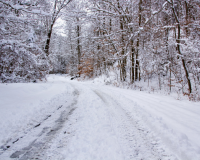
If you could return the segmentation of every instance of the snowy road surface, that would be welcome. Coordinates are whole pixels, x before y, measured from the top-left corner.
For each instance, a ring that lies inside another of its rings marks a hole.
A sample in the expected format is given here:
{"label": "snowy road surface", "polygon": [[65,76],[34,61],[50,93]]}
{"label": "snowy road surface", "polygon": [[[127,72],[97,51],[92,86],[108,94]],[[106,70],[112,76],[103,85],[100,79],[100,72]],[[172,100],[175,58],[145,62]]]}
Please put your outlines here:
{"label": "snowy road surface", "polygon": [[[102,85],[96,85],[89,82],[83,82],[71,81],[64,77],[60,76],[50,76],[47,83],[33,84],[39,86],[38,89],[34,86],[28,85],[31,89],[35,88],[33,92],[27,90],[27,84],[19,85],[0,85],[1,89],[5,90],[4,94],[0,94],[1,99],[0,104],[1,113],[0,132],[0,160],[14,159],[25,160],[29,159],[52,160],[144,160],[200,160],[200,107],[199,103],[175,100],[171,97],[130,90],[121,89]],[[15,96],[15,103],[9,101],[8,95]],[[25,95],[28,100],[21,102]],[[18,111],[15,107],[19,106]]]}

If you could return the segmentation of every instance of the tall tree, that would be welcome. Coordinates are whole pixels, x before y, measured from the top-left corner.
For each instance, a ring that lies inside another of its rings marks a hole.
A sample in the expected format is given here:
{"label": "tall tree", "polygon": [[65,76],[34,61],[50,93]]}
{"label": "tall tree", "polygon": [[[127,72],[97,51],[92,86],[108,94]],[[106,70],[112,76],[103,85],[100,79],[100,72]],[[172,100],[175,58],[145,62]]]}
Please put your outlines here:
{"label": "tall tree", "polygon": [[48,57],[49,53],[49,47],[52,33],[53,29],[53,27],[56,21],[59,17],[59,14],[63,8],[67,6],[72,0],[54,0],[53,12],[51,16],[51,20],[48,32],[47,37],[45,48],[45,52]]}

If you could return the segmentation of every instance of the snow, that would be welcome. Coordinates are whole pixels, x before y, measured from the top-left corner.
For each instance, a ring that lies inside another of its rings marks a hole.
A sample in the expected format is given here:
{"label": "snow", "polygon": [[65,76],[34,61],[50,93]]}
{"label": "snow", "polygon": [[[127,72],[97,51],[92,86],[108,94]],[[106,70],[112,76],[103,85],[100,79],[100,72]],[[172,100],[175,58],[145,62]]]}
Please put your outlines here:
{"label": "snow", "polygon": [[[135,91],[124,89],[106,87],[106,90],[104,87],[104,92],[109,93],[115,97],[115,99],[121,99],[121,102],[130,113],[134,113],[136,109],[131,109],[130,105],[128,105],[127,100],[131,101],[130,103],[135,105],[141,117],[147,126],[151,128],[163,141],[171,150],[175,152],[177,156],[181,159],[200,159],[200,140],[199,136],[200,130],[200,103],[191,102],[187,100],[177,100],[171,97],[164,95],[155,94],[151,94],[139,91]],[[102,79],[98,81],[98,84],[102,82]],[[97,79],[92,82],[97,83]],[[110,81],[105,79],[104,83],[106,84],[106,81]]]}
{"label": "snow", "polygon": [[[171,150],[175,152],[177,156],[181,159],[199,159],[200,155],[200,141],[199,137],[200,129],[200,119],[199,115],[200,113],[199,104],[195,104],[191,102],[185,101],[180,102],[171,98],[171,97],[155,95],[151,95],[147,93],[142,93],[142,95],[140,91],[133,91],[135,92],[124,90],[120,91],[121,96],[120,96],[122,100],[127,98],[132,102],[130,103],[135,103],[135,107],[136,105],[138,110],[139,108],[139,113],[141,117],[147,126],[151,128],[164,142]],[[132,113],[136,111],[128,107],[127,109]],[[124,104],[127,104],[127,101],[124,101]],[[112,91],[112,94],[117,92]]]}
{"label": "snow", "polygon": [[[10,137],[16,132],[25,131],[27,127],[30,127],[40,121],[43,116],[49,113],[61,104],[69,98],[64,97],[68,92],[69,86],[65,87],[62,83],[56,83],[56,81],[53,81],[53,77],[49,77],[49,83],[21,83],[13,84],[15,83],[5,84],[0,84],[0,128],[0,146],[9,141]],[[18,138],[17,135],[13,137]]]}
{"label": "snow", "polygon": [[94,160],[102,159],[107,160],[150,159],[191,160],[200,160],[200,141],[199,137],[200,131],[200,103],[183,100],[178,100],[166,95],[152,94],[140,91],[124,89],[108,86],[111,80],[103,78],[94,79],[93,81],[80,82],[78,79],[71,81],[69,76],[55,75],[49,75],[46,82],[23,84],[0,84],[1,91],[0,96],[0,158],[2,160],[15,158],[20,159],[49,159],[83,160],[81,159]]}

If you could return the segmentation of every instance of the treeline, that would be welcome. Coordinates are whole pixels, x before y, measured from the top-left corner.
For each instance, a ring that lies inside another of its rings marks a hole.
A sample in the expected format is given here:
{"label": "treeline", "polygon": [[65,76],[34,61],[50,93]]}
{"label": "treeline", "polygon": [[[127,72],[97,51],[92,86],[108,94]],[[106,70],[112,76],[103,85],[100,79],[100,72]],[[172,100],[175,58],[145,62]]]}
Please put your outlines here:
{"label": "treeline", "polygon": [[19,82],[35,82],[39,79],[43,79],[52,69],[53,67],[49,57],[49,52],[50,42],[54,24],[58,18],[60,13],[62,9],[67,7],[67,6],[72,0],[9,0],[0,0],[0,65],[0,83]]}
{"label": "treeline", "polygon": [[[149,81],[156,80],[159,89],[167,88],[168,92],[175,91],[188,95],[192,99],[198,99],[200,94],[200,0],[80,0],[25,0],[21,1],[13,0],[0,0],[0,20],[1,24],[0,33],[0,45],[1,49],[0,62],[0,81],[4,83],[11,82],[25,82],[43,78],[49,73],[67,73],[73,76],[79,76],[92,78],[103,74],[108,75],[112,72],[114,72],[118,81],[131,85],[142,80],[149,84]],[[55,25],[58,21],[60,18],[61,28],[56,29]],[[63,33],[58,33],[62,30]]]}
{"label": "treeline", "polygon": [[194,99],[199,98],[200,74],[200,2],[196,0],[93,0],[88,3],[89,10],[80,12],[71,20],[66,23],[75,24],[68,27],[68,44],[72,45],[67,47],[72,52],[68,71],[73,74],[77,74],[90,77],[94,77],[114,70],[119,78],[118,80],[132,84],[138,81],[145,81],[148,83],[149,79],[157,79],[158,86],[161,90],[164,85],[168,87],[169,93],[174,89]]}

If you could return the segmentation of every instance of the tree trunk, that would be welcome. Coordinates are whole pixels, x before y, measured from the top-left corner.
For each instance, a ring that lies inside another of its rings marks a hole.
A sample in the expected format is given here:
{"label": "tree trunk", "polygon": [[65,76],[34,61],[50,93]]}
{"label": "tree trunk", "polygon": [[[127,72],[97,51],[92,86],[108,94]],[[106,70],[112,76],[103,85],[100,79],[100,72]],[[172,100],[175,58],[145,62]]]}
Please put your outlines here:
{"label": "tree trunk", "polygon": [[[139,51],[138,47],[139,49],[139,37],[137,40],[137,46],[136,57],[134,58],[136,58],[135,62],[136,60],[135,69],[135,80],[136,82],[139,78],[139,60],[138,59]],[[138,34],[138,36],[139,36],[139,35]]]}
{"label": "tree trunk", "polygon": [[[139,55],[139,51],[140,39],[139,41],[140,34],[138,33],[137,43],[136,47],[137,46],[136,54],[136,58],[135,63],[136,61],[135,68],[135,81],[140,80],[140,77],[139,74],[140,76],[139,71],[139,59],[138,61]],[[140,0],[139,5],[139,28],[141,26],[142,18],[141,14],[142,12],[142,0]]]}
{"label": "tree trunk", "polygon": [[51,36],[53,27],[54,24],[52,23],[49,30],[47,37],[45,48],[45,50],[44,50],[46,54],[47,57],[49,54],[49,49]]}
{"label": "tree trunk", "polygon": [[192,93],[191,81],[190,80],[188,71],[186,66],[184,57],[182,57],[181,49],[180,46],[180,41],[181,35],[180,37],[181,31],[181,29],[179,20],[174,7],[174,4],[172,4],[172,7],[173,13],[175,17],[176,23],[177,21],[178,28],[177,47],[179,55],[181,55],[181,56],[180,56],[182,60],[182,64],[184,69],[186,78],[188,83],[188,87],[189,93]]}
{"label": "tree trunk", "polygon": [[[81,52],[80,39],[80,28],[79,24],[77,26],[77,32],[76,30],[77,34],[77,47],[78,61],[78,73],[80,77],[79,64],[80,66]],[[77,16],[76,20],[77,18],[77,24],[78,22],[79,23],[79,19]]]}
{"label": "tree trunk", "polygon": [[[124,35],[123,31],[124,29],[123,18],[121,15],[120,20],[120,29],[122,33],[121,38],[121,49],[122,47],[121,58],[120,62],[121,66],[120,64],[121,70],[121,80],[124,81],[126,80],[126,57],[124,57],[125,53],[125,49],[124,46],[125,46],[124,42],[125,38],[124,40]],[[119,0],[118,1],[118,6],[119,10],[121,8],[119,2]]]}
{"label": "tree trunk", "polygon": [[131,82],[134,83],[135,75],[134,69],[135,65],[134,67],[135,63],[135,58],[134,60],[135,54],[135,50],[133,44],[133,40],[131,40],[131,53],[132,51],[131,56]]}

